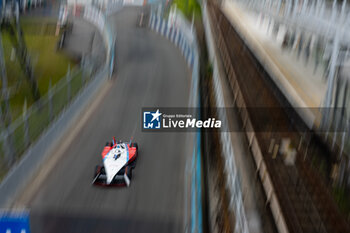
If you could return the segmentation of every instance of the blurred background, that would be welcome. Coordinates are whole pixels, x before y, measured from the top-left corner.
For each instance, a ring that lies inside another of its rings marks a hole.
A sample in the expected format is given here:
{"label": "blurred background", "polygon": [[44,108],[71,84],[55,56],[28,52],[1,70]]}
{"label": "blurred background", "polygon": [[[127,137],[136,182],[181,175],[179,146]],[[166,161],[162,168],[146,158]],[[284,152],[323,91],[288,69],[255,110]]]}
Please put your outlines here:
{"label": "blurred background", "polygon": [[[0,4],[1,19],[0,50],[1,101],[0,115],[0,232],[276,232],[286,233],[303,232],[350,232],[350,142],[349,91],[350,69],[350,9],[347,0],[66,0],[2,0]],[[102,163],[101,153],[105,144],[114,136],[123,142],[138,142],[139,155],[129,187],[99,187],[92,185],[95,166]],[[222,121],[221,129],[184,132],[146,132],[142,130],[142,110],[146,108],[195,108],[195,117],[203,119],[214,118]]]}

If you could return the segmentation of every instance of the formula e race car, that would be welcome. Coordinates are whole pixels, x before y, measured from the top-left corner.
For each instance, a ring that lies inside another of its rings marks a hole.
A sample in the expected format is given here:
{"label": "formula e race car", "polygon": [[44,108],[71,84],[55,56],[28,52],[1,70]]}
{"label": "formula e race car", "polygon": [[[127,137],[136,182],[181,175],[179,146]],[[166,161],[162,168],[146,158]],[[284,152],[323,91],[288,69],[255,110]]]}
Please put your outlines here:
{"label": "formula e race car", "polygon": [[136,142],[131,143],[121,142],[116,143],[114,136],[112,142],[107,142],[102,152],[103,165],[97,165],[95,170],[93,182],[92,183],[96,185],[109,186],[129,186],[132,175],[132,171],[136,165],[136,161],[138,154],[138,146]]}

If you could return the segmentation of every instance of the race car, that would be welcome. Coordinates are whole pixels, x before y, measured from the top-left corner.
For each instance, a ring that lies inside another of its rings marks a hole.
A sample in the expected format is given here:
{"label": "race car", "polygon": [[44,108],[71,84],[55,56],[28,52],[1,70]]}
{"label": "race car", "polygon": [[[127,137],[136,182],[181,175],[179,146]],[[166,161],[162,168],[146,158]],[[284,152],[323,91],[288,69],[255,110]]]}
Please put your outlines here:
{"label": "race car", "polygon": [[102,157],[103,165],[97,165],[95,169],[94,178],[92,183],[96,185],[109,186],[129,186],[132,175],[132,171],[136,165],[136,161],[138,154],[138,146],[136,142],[131,143],[123,142],[116,142],[115,137],[113,137],[113,142],[107,142],[102,152]]}

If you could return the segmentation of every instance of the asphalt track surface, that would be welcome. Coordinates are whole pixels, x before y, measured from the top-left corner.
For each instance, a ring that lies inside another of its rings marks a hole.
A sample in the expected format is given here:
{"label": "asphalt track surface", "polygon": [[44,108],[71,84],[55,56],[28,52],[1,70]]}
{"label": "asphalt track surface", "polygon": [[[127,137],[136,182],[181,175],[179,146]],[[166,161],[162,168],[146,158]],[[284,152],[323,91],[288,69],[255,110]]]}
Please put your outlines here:
{"label": "asphalt track surface", "polygon": [[[111,17],[117,30],[116,61],[116,77],[107,83],[106,91],[92,113],[82,127],[68,144],[67,148],[62,151],[59,159],[37,188],[29,199],[21,204],[27,206],[31,212],[30,222],[33,233],[66,232],[183,232],[185,225],[184,215],[186,203],[184,196],[185,163],[187,159],[192,153],[192,147],[187,141],[189,134],[181,133],[145,133],[141,131],[141,110],[142,106],[177,107],[188,107],[190,87],[190,73],[182,56],[178,49],[170,42],[146,28],[137,27],[140,8],[126,8]],[[101,158],[100,154],[106,141],[110,140],[114,134],[119,139],[128,141],[132,135],[139,144],[139,157],[131,182],[131,186],[127,188],[107,188],[92,186],[93,173],[95,165],[101,163]]]}

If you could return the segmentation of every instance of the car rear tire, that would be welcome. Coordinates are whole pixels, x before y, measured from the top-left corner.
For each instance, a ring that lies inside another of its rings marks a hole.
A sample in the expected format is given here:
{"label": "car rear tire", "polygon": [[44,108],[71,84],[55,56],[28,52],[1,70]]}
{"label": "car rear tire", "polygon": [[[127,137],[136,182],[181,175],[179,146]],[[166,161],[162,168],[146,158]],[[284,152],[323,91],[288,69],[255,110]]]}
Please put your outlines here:
{"label": "car rear tire", "polygon": [[138,159],[133,160],[130,164],[129,162],[128,166],[130,166],[133,170],[136,166],[136,160]]}
{"label": "car rear tire", "polygon": [[131,143],[131,147],[136,147],[136,151],[138,151],[138,145],[135,141],[135,143]]}
{"label": "car rear tire", "polygon": [[98,165],[95,166],[94,175],[94,179],[96,177],[99,172],[100,168],[100,166]]}
{"label": "car rear tire", "polygon": [[98,174],[105,174],[105,169],[103,165],[96,165],[94,175],[95,178]]}
{"label": "car rear tire", "polygon": [[101,165],[101,168],[100,173],[104,175],[106,174],[105,169],[103,165]]}
{"label": "car rear tire", "polygon": [[131,180],[132,176],[132,172],[133,168],[131,166],[127,166],[127,175],[130,180]]}

